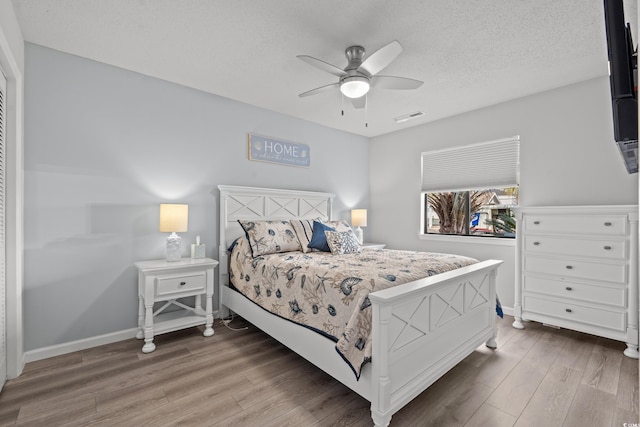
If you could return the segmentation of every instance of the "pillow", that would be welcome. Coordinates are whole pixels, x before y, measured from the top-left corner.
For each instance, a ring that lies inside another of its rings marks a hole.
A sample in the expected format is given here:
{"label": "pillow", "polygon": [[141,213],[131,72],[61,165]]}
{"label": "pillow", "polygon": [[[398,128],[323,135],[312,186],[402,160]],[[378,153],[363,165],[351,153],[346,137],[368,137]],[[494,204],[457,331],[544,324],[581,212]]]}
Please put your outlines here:
{"label": "pillow", "polygon": [[228,248],[227,251],[231,254],[238,243],[241,238],[242,240],[242,237],[237,237]]}
{"label": "pillow", "polygon": [[243,229],[250,244],[252,255],[254,258],[258,256],[276,253],[295,251],[300,251],[301,247],[294,230],[290,222],[285,220],[265,221],[245,221],[237,220]]}
{"label": "pillow", "polygon": [[360,253],[362,249],[355,235],[352,230],[349,230],[344,232],[336,231],[325,231],[325,235],[327,240],[328,245],[332,254],[337,255],[341,254]]}
{"label": "pillow", "polygon": [[327,243],[327,240],[325,235],[325,231],[336,231],[335,229],[329,226],[317,221],[313,221],[313,227],[312,238],[308,244],[308,248],[315,249],[325,252],[330,252],[330,249]]}
{"label": "pillow", "polygon": [[298,220],[292,220],[290,221],[298,239],[303,252],[308,253],[314,249],[307,247],[312,238],[313,228],[313,221],[321,221],[318,219],[300,219]]}
{"label": "pillow", "polygon": [[335,221],[324,221],[323,224],[328,225],[328,226],[333,228],[337,231],[345,232],[351,229],[350,225],[344,220],[337,220]]}

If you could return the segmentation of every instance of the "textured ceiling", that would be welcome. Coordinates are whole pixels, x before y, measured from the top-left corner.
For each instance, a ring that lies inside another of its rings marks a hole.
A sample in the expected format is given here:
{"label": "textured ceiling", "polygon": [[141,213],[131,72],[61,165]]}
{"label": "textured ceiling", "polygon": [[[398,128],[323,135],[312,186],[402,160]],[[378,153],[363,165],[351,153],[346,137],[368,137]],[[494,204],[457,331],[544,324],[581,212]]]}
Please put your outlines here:
{"label": "textured ceiling", "polygon": [[[542,91],[607,74],[607,61],[602,0],[385,0],[69,0],[11,0],[26,41],[120,67],[360,135],[374,136]],[[416,91],[371,90],[367,109],[356,110],[348,102],[344,102],[344,116],[340,115],[342,100],[338,90],[300,99],[298,93],[335,82],[337,78],[297,59],[296,55],[307,54],[341,67],[346,65],[345,48],[358,43],[371,53],[393,40],[398,40],[404,47],[403,53],[380,74],[408,77],[426,82]],[[396,125],[394,117],[422,110],[426,115],[412,121]],[[627,18],[637,18],[637,0],[628,3]]]}

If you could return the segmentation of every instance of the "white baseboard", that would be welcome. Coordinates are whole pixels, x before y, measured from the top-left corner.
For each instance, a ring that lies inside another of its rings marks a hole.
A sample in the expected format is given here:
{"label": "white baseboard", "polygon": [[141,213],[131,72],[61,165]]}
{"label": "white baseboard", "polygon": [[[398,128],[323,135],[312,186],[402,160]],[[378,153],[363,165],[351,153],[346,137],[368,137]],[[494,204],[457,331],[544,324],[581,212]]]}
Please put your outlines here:
{"label": "white baseboard", "polygon": [[128,339],[135,337],[139,328],[133,328],[127,330],[119,331],[102,335],[79,340],[36,349],[25,352],[25,362],[27,363],[48,358],[103,345]]}
{"label": "white baseboard", "polygon": [[512,316],[514,315],[514,309],[511,307],[507,307],[503,306],[502,309],[504,314],[506,314]]}
{"label": "white baseboard", "polygon": [[[31,350],[24,353],[24,364],[35,361],[57,356],[91,348],[116,342],[128,339],[135,338],[138,330],[138,327],[130,329],[124,330],[79,340]],[[218,311],[213,312],[214,319],[218,317]]]}

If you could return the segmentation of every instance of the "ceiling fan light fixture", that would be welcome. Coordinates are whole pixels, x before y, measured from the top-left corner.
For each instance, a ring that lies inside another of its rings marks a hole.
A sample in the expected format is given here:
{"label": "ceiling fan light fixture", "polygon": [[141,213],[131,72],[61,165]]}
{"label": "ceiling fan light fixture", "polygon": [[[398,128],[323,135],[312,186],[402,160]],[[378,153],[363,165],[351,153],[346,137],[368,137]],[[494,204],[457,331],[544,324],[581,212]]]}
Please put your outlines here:
{"label": "ceiling fan light fixture", "polygon": [[343,78],[340,82],[340,90],[345,97],[352,98],[359,98],[365,95],[369,90],[370,86],[369,81],[370,80],[363,76],[352,76]]}

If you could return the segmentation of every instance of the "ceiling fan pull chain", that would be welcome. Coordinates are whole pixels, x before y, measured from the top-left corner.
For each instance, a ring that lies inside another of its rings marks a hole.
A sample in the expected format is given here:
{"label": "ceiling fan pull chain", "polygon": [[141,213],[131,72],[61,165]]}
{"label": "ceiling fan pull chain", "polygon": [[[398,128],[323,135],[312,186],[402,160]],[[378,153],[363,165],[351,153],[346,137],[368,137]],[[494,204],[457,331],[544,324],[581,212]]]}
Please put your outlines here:
{"label": "ceiling fan pull chain", "polygon": [[365,94],[365,127],[368,127],[368,96],[369,95]]}
{"label": "ceiling fan pull chain", "polygon": [[344,116],[344,94],[341,93],[341,115]]}

